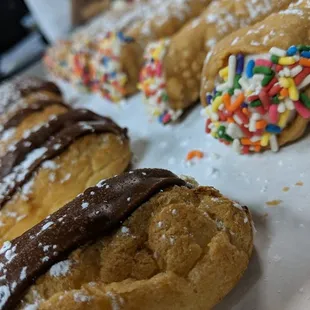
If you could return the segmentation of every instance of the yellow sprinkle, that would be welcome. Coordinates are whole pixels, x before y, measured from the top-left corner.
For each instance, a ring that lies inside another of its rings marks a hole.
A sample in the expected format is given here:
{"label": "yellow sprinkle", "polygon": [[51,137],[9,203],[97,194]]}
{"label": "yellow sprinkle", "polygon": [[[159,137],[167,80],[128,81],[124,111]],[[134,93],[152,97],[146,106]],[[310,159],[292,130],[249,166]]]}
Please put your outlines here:
{"label": "yellow sprinkle", "polygon": [[219,107],[222,103],[222,96],[218,96],[213,102],[212,105],[212,112],[217,112]]}
{"label": "yellow sprinkle", "polygon": [[219,128],[221,124],[219,123],[221,122],[213,122],[213,123],[217,129],[218,128]]}
{"label": "yellow sprinkle", "polygon": [[280,57],[278,64],[283,65],[292,65],[296,63],[296,61],[294,57]]}
{"label": "yellow sprinkle", "polygon": [[158,110],[157,110],[153,112],[153,116],[157,117],[161,115],[160,111]]}
{"label": "yellow sprinkle", "polygon": [[261,141],[261,146],[264,147],[268,146],[270,137],[270,133],[267,133],[263,134]]}
{"label": "yellow sprinkle", "polygon": [[218,137],[217,136],[217,135],[216,131],[212,131],[214,132],[211,132],[211,136],[214,138]]}
{"label": "yellow sprinkle", "polygon": [[251,95],[252,93],[253,95],[253,91],[249,90],[245,92],[245,96],[247,97]]}
{"label": "yellow sprinkle", "polygon": [[281,77],[280,79],[279,77],[279,82],[281,87],[285,88],[289,88],[291,85],[290,80],[287,78]]}
{"label": "yellow sprinkle", "polygon": [[286,126],[288,119],[290,115],[290,112],[291,111],[287,110],[281,114],[278,124],[279,127],[284,128]]}
{"label": "yellow sprinkle", "polygon": [[289,92],[289,96],[291,100],[295,101],[299,100],[299,92],[297,88],[293,79],[292,78],[288,78],[288,79],[290,83]]}
{"label": "yellow sprinkle", "polygon": [[220,77],[224,79],[228,77],[228,66],[224,68],[219,71],[219,73]]}

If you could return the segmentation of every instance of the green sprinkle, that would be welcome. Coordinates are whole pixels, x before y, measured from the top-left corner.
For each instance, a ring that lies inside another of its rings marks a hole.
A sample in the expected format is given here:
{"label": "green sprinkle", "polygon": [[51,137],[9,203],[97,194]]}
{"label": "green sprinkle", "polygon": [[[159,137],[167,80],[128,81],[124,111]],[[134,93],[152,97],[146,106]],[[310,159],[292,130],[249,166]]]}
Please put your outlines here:
{"label": "green sprinkle", "polygon": [[162,100],[165,102],[167,102],[169,98],[167,94],[163,94],[162,96]]}
{"label": "green sprinkle", "polygon": [[225,126],[220,126],[217,132],[217,133],[220,139],[221,137],[223,140],[226,134],[226,130]]}
{"label": "green sprinkle", "polygon": [[275,96],[271,98],[271,99],[273,103],[278,104],[280,103],[280,99],[279,99],[278,95]]}
{"label": "green sprinkle", "polygon": [[261,84],[263,87],[267,86],[271,81],[274,77],[275,75],[275,74],[273,71],[272,74],[268,75],[265,76],[262,81]]}
{"label": "green sprinkle", "polygon": [[234,90],[234,88],[230,88],[228,91],[228,93],[231,97],[234,93],[235,88]]}
{"label": "green sprinkle", "polygon": [[310,46],[308,45],[298,45],[297,48],[299,51],[310,51]]}
{"label": "green sprinkle", "polygon": [[274,64],[278,64],[280,57],[276,56],[277,55],[273,55],[271,56],[271,60]]}
{"label": "green sprinkle", "polygon": [[262,105],[261,101],[260,100],[256,100],[250,103],[250,107],[258,107]]}
{"label": "green sprinkle", "polygon": [[258,74],[271,75],[273,71],[271,68],[263,66],[255,66],[253,72],[255,73],[253,74]]}
{"label": "green sprinkle", "polygon": [[242,88],[240,84],[239,83],[240,77],[241,79],[241,74],[236,74],[234,80],[234,88],[236,89],[240,89]]}
{"label": "green sprinkle", "polygon": [[234,140],[232,137],[226,134],[224,134],[223,139],[224,139],[229,142],[233,142]]}
{"label": "green sprinkle", "polygon": [[305,93],[301,93],[300,96],[302,102],[306,107],[310,109],[310,99]]}
{"label": "green sprinkle", "polygon": [[216,92],[216,93],[214,97],[214,99],[217,98],[217,97],[222,95],[222,93],[223,92],[220,91]]}

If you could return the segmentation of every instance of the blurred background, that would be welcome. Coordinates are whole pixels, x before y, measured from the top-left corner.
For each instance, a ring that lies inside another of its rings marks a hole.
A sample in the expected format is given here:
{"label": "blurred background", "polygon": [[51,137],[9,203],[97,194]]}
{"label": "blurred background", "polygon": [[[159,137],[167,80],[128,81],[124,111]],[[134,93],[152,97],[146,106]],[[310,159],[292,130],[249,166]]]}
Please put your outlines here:
{"label": "blurred background", "polygon": [[33,0],[0,0],[0,28],[2,33],[0,43],[0,82],[14,75],[30,66],[41,58],[48,44],[56,41],[57,39],[66,38],[71,31],[76,27],[86,22],[91,18],[102,13],[110,7],[121,8],[135,0]]}

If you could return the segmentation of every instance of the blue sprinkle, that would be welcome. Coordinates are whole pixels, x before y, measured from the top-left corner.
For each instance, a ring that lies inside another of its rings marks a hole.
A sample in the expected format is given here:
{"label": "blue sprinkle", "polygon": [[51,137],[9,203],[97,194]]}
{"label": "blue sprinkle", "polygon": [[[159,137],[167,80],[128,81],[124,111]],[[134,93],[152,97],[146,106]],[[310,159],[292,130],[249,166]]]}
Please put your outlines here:
{"label": "blue sprinkle", "polygon": [[108,62],[109,62],[110,58],[106,56],[103,56],[101,61],[104,66],[107,66]]}
{"label": "blue sprinkle", "polygon": [[217,89],[215,87],[213,91],[213,96],[215,96],[217,92]]}
{"label": "blue sprinkle", "polygon": [[266,128],[266,131],[270,133],[277,134],[281,133],[282,131],[282,130],[279,126],[271,124],[268,124]]}
{"label": "blue sprinkle", "polygon": [[242,74],[244,69],[244,62],[245,58],[243,54],[238,54],[237,57],[237,63],[236,70],[236,74]]}
{"label": "blue sprinkle", "polygon": [[116,72],[115,71],[109,74],[109,75],[112,79],[115,78],[116,78]]}
{"label": "blue sprinkle", "polygon": [[298,50],[296,46],[291,46],[287,51],[287,56],[292,56],[296,55],[296,54]]}
{"label": "blue sprinkle", "polygon": [[210,105],[212,101],[213,97],[212,95],[208,94],[207,93],[206,100],[208,105]]}
{"label": "blue sprinkle", "polygon": [[310,58],[310,52],[308,51],[303,51],[302,53],[301,51],[301,56],[305,58]]}
{"label": "blue sprinkle", "polygon": [[118,32],[117,35],[120,40],[126,43],[129,43],[134,41],[135,40],[131,37],[127,36],[125,36],[123,32]]}
{"label": "blue sprinkle", "polygon": [[241,108],[247,108],[248,106],[248,104],[244,102],[241,106]]}
{"label": "blue sprinkle", "polygon": [[247,78],[252,78],[254,74],[253,70],[255,66],[255,62],[254,60],[250,60],[247,65],[246,70],[246,74]]}

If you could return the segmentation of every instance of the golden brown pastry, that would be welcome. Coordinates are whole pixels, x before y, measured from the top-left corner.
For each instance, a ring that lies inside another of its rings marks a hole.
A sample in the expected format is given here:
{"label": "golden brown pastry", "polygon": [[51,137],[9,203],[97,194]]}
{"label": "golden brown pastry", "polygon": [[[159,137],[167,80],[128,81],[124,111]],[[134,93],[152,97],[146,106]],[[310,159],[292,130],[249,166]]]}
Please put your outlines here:
{"label": "golden brown pastry", "polygon": [[61,101],[52,99],[48,100],[34,99],[36,94],[45,92],[44,88],[38,88],[36,92],[23,97],[24,104],[20,105],[11,104],[19,107],[3,117],[0,146],[0,242],[15,238],[72,199],[88,187],[94,185],[103,178],[109,178],[124,171],[129,165],[131,157],[128,137],[125,129],[120,128],[111,120],[84,109],[72,109]]}
{"label": "golden brown pastry", "polygon": [[140,89],[142,90],[147,108],[150,114],[164,124],[177,120],[185,109],[196,103],[199,98],[200,85],[202,68],[207,54],[214,46],[217,42],[238,29],[255,23],[263,19],[272,13],[287,7],[293,1],[289,0],[258,0],[254,2],[247,0],[232,1],[230,0],[221,0],[217,1],[213,1],[203,12],[199,17],[186,24],[182,29],[169,39],[152,42],[146,49],[144,57],[146,60],[140,76]]}
{"label": "golden brown pastry", "polygon": [[250,152],[258,152],[270,149],[274,152],[278,151],[279,147],[296,140],[304,134],[310,119],[310,94],[309,90],[310,76],[310,46],[308,26],[310,25],[310,2],[301,0],[291,4],[286,10],[271,15],[262,22],[250,27],[239,30],[223,40],[216,46],[204,69],[201,94],[201,100],[206,107],[204,112],[207,117],[206,132],[226,144],[231,145],[236,152],[246,154]]}
{"label": "golden brown pastry", "polygon": [[224,197],[212,187],[200,187],[179,178],[169,171],[158,169],[143,169],[130,172],[108,180],[103,180],[94,187],[90,188],[71,202],[17,239],[5,243],[0,251],[0,305],[2,310],[19,309],[60,309],[68,310],[87,309],[110,310],[117,309],[206,310],[211,308],[221,300],[237,283],[248,266],[253,246],[253,234],[251,216],[248,209]]}

